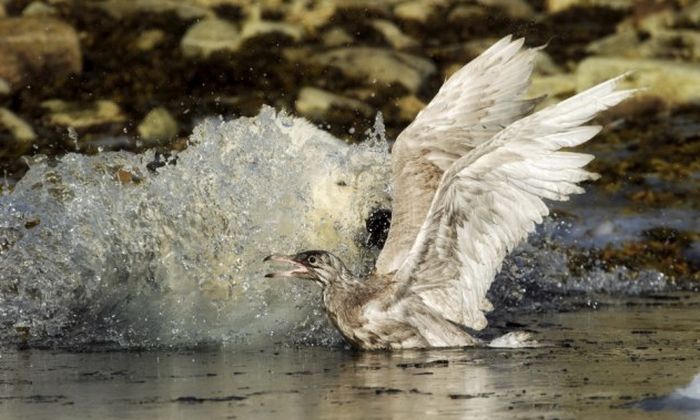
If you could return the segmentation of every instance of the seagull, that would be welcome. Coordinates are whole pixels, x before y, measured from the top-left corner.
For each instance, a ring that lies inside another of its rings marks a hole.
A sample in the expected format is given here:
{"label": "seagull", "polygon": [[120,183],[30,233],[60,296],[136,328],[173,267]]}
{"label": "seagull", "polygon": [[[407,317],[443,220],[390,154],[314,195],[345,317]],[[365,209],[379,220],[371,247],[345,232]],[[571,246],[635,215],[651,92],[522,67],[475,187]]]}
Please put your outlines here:
{"label": "seagull", "polygon": [[[493,309],[486,294],[506,255],[528,236],[549,212],[544,200],[565,201],[571,195],[585,192],[579,184],[600,177],[582,168],[593,159],[593,155],[561,150],[587,142],[601,130],[600,126],[586,125],[596,114],[627,99],[635,90],[617,90],[616,86],[625,75],[604,82],[557,104],[534,112],[542,98],[522,99],[529,85],[538,48],[523,48],[524,40],[506,36],[449,77],[432,100],[397,138],[392,148],[393,216],[387,240],[371,273],[364,277],[354,275],[339,258],[330,252],[313,250],[290,255],[273,254],[263,260],[292,265],[293,269],[269,273],[265,277],[292,277],[312,280],[321,287],[325,312],[347,342],[353,347],[363,350],[462,347],[485,344],[473,334],[487,326],[486,313]],[[525,341],[524,336],[511,333],[496,339],[489,345],[496,346]]]}

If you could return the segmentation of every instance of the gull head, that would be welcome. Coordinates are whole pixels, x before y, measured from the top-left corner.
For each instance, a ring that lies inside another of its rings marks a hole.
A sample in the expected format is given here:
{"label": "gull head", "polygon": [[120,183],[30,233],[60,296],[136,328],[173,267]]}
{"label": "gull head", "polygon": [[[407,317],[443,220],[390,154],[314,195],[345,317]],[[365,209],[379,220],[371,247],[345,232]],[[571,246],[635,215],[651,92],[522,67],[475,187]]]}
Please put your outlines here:
{"label": "gull head", "polygon": [[267,257],[262,261],[267,262],[273,262],[289,264],[293,266],[292,270],[271,272],[265,275],[265,277],[293,277],[313,280],[323,287],[341,280],[348,272],[343,263],[339,258],[329,252],[316,250],[311,250],[292,255],[286,255],[274,254]]}

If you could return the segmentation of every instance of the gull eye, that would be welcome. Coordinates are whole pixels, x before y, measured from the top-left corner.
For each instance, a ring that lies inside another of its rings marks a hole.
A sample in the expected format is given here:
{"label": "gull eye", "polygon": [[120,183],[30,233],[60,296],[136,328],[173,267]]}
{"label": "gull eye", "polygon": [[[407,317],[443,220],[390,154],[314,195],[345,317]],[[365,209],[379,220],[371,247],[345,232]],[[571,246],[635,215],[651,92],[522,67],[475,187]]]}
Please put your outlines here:
{"label": "gull eye", "polygon": [[315,256],[311,256],[306,260],[311,264],[315,264],[317,262],[317,258]]}

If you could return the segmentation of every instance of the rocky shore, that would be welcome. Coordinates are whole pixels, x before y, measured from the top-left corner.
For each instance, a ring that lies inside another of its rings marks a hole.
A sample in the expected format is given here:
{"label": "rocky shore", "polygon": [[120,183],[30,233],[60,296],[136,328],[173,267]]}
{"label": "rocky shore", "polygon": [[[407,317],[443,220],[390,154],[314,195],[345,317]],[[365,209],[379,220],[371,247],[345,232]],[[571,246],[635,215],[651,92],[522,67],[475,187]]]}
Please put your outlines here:
{"label": "rocky shore", "polygon": [[[207,116],[248,116],[257,114],[263,103],[303,116],[350,143],[363,140],[378,111],[383,114],[389,139],[393,139],[434,95],[443,80],[501,36],[512,34],[525,37],[529,46],[548,45],[539,55],[530,95],[548,95],[545,104],[559,100],[607,78],[632,70],[625,86],[646,88],[638,97],[599,118],[608,128],[586,148],[597,155],[592,167],[603,175],[599,184],[605,197],[631,213],[670,208],[686,209],[693,218],[700,214],[700,1],[570,0],[389,0],[381,2],[365,0],[181,0],[0,0],[0,164],[1,188],[8,189],[27,169],[26,157],[40,154],[56,157],[68,152],[95,153],[110,150],[182,150],[194,125]],[[697,221],[684,230],[650,225],[638,239],[572,258],[573,264],[611,266],[628,265],[658,269],[675,279],[700,281],[700,225]]]}

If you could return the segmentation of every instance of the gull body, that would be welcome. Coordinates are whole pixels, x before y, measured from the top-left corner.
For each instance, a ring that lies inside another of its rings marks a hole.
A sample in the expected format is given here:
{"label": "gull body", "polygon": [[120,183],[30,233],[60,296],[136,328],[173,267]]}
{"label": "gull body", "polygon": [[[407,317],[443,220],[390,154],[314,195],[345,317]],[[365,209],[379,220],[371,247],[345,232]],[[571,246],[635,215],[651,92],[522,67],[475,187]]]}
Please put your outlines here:
{"label": "gull body", "polygon": [[[582,168],[594,158],[590,155],[559,150],[586,142],[600,131],[600,127],[583,125],[599,112],[617,104],[632,94],[632,90],[615,90],[620,77],[606,81],[557,104],[533,113],[539,99],[522,99],[529,84],[537,49],[523,48],[523,39],[513,41],[510,36],[499,41],[448,79],[433,99],[398,137],[392,149],[392,172],[394,191],[391,225],[386,243],[371,274],[362,279],[352,274],[338,257],[326,251],[307,251],[292,255],[271,255],[265,260],[294,265],[294,269],[266,275],[310,279],[322,286],[324,310],[346,340],[355,347],[366,350],[471,346],[483,343],[468,331],[483,329],[487,324],[485,314],[492,309],[486,294],[506,255],[523,240],[549,212],[544,200],[565,201],[570,195],[584,192],[579,183],[598,177]],[[525,334],[513,333],[494,340],[493,346],[516,346],[525,342]]]}

